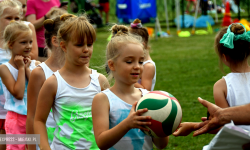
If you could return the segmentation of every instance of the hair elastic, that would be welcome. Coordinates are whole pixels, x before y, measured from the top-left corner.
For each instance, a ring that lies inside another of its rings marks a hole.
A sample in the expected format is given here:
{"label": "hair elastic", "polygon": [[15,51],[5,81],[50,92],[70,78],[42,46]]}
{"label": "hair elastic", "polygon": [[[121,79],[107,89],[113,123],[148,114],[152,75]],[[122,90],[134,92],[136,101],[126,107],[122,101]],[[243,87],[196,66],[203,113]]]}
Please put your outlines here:
{"label": "hair elastic", "polygon": [[142,24],[140,23],[131,23],[130,27],[131,25],[131,28],[142,28]]}
{"label": "hair elastic", "polygon": [[246,32],[246,28],[240,23],[237,24],[241,24],[239,25],[243,26],[244,30],[245,30],[244,33],[240,34],[234,34],[231,30],[232,23],[229,27],[228,26],[227,33],[225,33],[220,41],[221,44],[225,44],[223,46],[227,47],[228,48],[233,49],[234,47],[233,41],[242,40],[244,40],[250,42],[250,31]]}

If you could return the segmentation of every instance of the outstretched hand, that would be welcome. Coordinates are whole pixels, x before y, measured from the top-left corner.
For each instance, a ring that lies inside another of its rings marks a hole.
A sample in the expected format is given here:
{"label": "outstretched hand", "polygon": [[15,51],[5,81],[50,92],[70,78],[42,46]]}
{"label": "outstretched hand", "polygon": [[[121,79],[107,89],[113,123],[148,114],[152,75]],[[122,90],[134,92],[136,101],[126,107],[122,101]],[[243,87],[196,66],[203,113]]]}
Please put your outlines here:
{"label": "outstretched hand", "polygon": [[140,109],[135,112],[135,107],[136,109],[137,102],[135,102],[132,106],[131,110],[127,118],[126,119],[128,123],[128,127],[131,129],[134,128],[138,128],[145,131],[150,131],[144,126],[151,125],[151,122],[148,121],[152,118],[149,116],[140,116],[144,113],[148,111],[148,109],[147,108],[141,109]]}
{"label": "outstretched hand", "polygon": [[199,102],[204,106],[206,107],[210,115],[209,120],[207,120],[201,123],[196,125],[195,128],[197,128],[200,130],[195,131],[193,135],[194,136],[200,135],[205,133],[209,133],[209,132],[222,126],[224,125],[220,123],[219,118],[219,114],[222,109],[222,108],[219,107],[214,104],[211,103],[207,101],[200,98],[198,98]]}
{"label": "outstretched hand", "polygon": [[181,123],[179,127],[173,134],[173,135],[177,137],[178,136],[186,136],[190,134],[192,132],[198,129],[195,128],[197,124],[198,125],[200,123],[190,122],[184,122],[182,123]]}

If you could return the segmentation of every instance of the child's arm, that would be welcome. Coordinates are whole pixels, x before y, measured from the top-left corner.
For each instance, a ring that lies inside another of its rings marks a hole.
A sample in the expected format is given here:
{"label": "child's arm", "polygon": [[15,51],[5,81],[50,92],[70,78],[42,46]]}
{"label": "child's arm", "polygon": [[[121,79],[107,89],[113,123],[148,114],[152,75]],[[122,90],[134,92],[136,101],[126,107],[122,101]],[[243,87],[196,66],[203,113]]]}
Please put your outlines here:
{"label": "child's arm", "polygon": [[[27,92],[27,112],[26,129],[26,133],[29,134],[34,134],[34,120],[36,109],[38,95],[41,88],[46,79],[45,78],[43,70],[41,67],[36,67],[31,73],[28,85]],[[31,150],[36,150],[36,145],[28,145],[28,149]]]}
{"label": "child's arm", "polygon": [[230,106],[229,105],[226,99],[227,95],[227,87],[226,82],[224,78],[223,78],[219,80],[214,84],[213,92],[215,103],[218,106],[222,108],[226,108]]}
{"label": "child's arm", "polygon": [[141,78],[141,84],[137,83],[136,82],[135,87],[139,88],[148,89],[146,90],[151,91],[152,81],[153,77],[154,79],[155,72],[155,68],[153,64],[149,63],[146,64],[142,67],[144,67],[143,72]]}
{"label": "child's arm", "polygon": [[36,110],[34,122],[34,130],[35,134],[40,134],[40,149],[46,149],[44,150],[50,149],[50,146],[48,142],[48,139],[46,127],[46,121],[52,106],[56,95],[57,89],[57,80],[55,76],[52,76],[46,80],[43,85],[39,93],[38,97]]}
{"label": "child's arm", "polygon": [[178,136],[186,136],[190,134],[192,132],[200,128],[196,128],[199,126],[197,125],[201,123],[197,122],[184,122],[182,123],[181,123],[179,127],[173,134],[173,135],[177,137]]}
{"label": "child's arm", "polygon": [[22,100],[24,95],[25,87],[25,65],[23,60],[23,56],[15,56],[14,61],[18,68],[18,75],[17,80],[16,82],[6,65],[1,65],[0,77],[1,77],[3,83],[11,94],[17,99],[20,100]]}
{"label": "child's arm", "polygon": [[168,135],[167,137],[161,138],[152,138],[152,140],[154,144],[158,149],[162,149],[166,147],[168,145],[169,137]]}
{"label": "child's arm", "polygon": [[109,83],[107,79],[103,74],[99,74],[99,78],[98,79],[101,87],[101,91],[102,91],[110,87]]}
{"label": "child's arm", "polygon": [[145,120],[150,119],[152,119],[148,116],[140,116],[141,114],[146,112],[147,110],[148,109],[143,109],[139,110],[136,112],[134,111],[137,103],[134,103],[130,112],[130,113],[126,119],[125,119],[120,123],[111,129],[109,129],[109,102],[107,96],[103,93],[99,93],[94,97],[92,105],[92,111],[93,125],[96,142],[99,148],[102,149],[107,149],[111,147],[119,141],[129,130],[133,128],[137,128],[148,131],[149,130],[142,126],[146,125],[150,125],[150,122],[145,122]]}

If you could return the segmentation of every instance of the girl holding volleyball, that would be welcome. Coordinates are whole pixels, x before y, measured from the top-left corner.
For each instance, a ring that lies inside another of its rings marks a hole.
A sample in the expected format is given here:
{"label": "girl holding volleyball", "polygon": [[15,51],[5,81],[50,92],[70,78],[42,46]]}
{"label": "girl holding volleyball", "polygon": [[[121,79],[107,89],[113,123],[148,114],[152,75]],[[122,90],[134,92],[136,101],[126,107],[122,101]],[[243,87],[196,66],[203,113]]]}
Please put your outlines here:
{"label": "girl holding volleyball", "polygon": [[114,85],[110,88],[96,95],[93,100],[92,109],[94,132],[97,144],[100,149],[135,149],[153,149],[153,143],[159,148],[163,148],[167,146],[168,142],[168,137],[162,138],[152,138],[141,131],[142,130],[149,131],[144,126],[152,124],[146,120],[152,119],[150,116],[141,116],[141,114],[147,112],[147,109],[142,109],[135,112],[135,108],[138,100],[145,94],[149,92],[147,90],[135,88],[134,85],[138,80],[143,70],[143,63],[145,56],[144,46],[141,44],[140,37],[135,36],[128,33],[128,27],[121,25],[114,25],[112,28],[112,37],[107,46],[106,55],[107,60],[110,71],[110,77],[115,79]]}
{"label": "girl holding volleyball", "polygon": [[153,91],[156,81],[156,67],[155,62],[151,59],[150,54],[150,47],[148,44],[149,39],[149,35],[147,30],[146,28],[142,26],[141,22],[139,19],[135,19],[131,25],[129,29],[129,32],[133,34],[141,36],[143,45],[145,50],[146,55],[144,60],[143,65],[144,68],[139,80],[138,79],[138,83],[135,83],[135,87],[140,88],[146,89],[149,91]]}
{"label": "girl holding volleyball", "polygon": [[[33,127],[36,108],[37,100],[38,95],[41,88],[46,79],[53,75],[53,73],[60,69],[64,64],[64,55],[57,41],[57,33],[60,26],[60,25],[64,22],[60,20],[60,16],[58,16],[52,19],[48,19],[44,21],[45,33],[45,39],[47,47],[51,50],[51,56],[44,62],[43,62],[37,67],[32,71],[29,82],[28,87],[27,93],[28,99],[28,104],[27,119],[26,126],[27,134],[34,134],[34,127]],[[46,126],[48,135],[49,143],[51,145],[54,135],[53,136],[54,131],[56,128],[56,124],[54,120],[52,112],[50,112],[46,122]],[[30,150],[31,149],[35,149],[37,147],[34,145],[28,145]]]}
{"label": "girl holding volleyball", "polygon": [[[231,72],[218,81],[214,85],[213,92],[215,103],[218,107],[224,108],[236,106],[243,105],[250,103],[250,67],[247,60],[248,60],[250,53],[250,31],[246,32],[245,28],[241,23],[232,24],[228,27],[223,28],[217,35],[215,39],[215,50],[219,57],[221,66],[224,64],[230,68]],[[179,131],[174,134],[175,136],[182,135],[182,132],[190,133],[191,132],[186,132],[196,126],[197,123],[186,123],[182,125]],[[250,125],[240,125],[244,129],[250,131]],[[203,122],[207,119],[203,118]],[[182,130],[182,128],[186,128],[186,130]],[[193,129],[197,130],[196,128]]]}
{"label": "girl holding volleyball", "polygon": [[[108,84],[106,77],[94,70],[87,67],[93,52],[93,44],[96,38],[96,32],[85,16],[76,17],[76,16],[68,14],[63,14],[59,19],[65,22],[60,27],[57,34],[57,38],[61,48],[63,50],[65,58],[65,62],[64,66],[45,81],[38,95],[37,105],[34,123],[34,130],[36,134],[40,134],[41,141],[39,145],[41,149],[50,149],[54,150],[57,149],[70,150],[72,149],[97,150],[98,148],[96,144],[93,132],[93,128],[91,111],[92,102],[95,95],[103,90],[106,84]],[[54,133],[55,137],[54,137],[51,145],[49,145],[46,127],[46,121],[50,112],[51,108],[56,125],[57,125]]]}
{"label": "girl holding volleyball", "polygon": [[[12,21],[7,27],[6,26],[3,36],[5,48],[9,50],[11,54],[11,59],[5,63],[0,66],[0,76],[2,80],[3,86],[4,95],[6,100],[4,107],[4,109],[8,110],[6,117],[5,126],[6,134],[26,134],[26,129],[25,124],[27,116],[27,85],[30,77],[30,73],[40,62],[31,59],[29,55],[31,51],[32,47],[32,30],[24,23]],[[14,149],[25,150],[25,144],[17,144],[15,145],[7,143],[6,149],[10,149],[16,150]]]}

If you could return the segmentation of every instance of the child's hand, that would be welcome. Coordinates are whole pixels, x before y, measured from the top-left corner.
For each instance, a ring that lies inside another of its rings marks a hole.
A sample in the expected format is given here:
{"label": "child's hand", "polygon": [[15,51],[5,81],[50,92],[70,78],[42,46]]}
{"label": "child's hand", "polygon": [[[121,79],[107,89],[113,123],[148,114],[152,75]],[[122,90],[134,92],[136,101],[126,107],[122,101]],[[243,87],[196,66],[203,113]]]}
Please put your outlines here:
{"label": "child's hand", "polygon": [[14,63],[15,63],[18,69],[18,70],[23,67],[25,67],[24,58],[24,57],[20,55],[16,55],[14,59]]}
{"label": "child's hand", "polygon": [[29,56],[24,58],[25,68],[28,69],[31,63],[31,57]]}
{"label": "child's hand", "polygon": [[143,126],[151,125],[151,122],[146,122],[152,118],[149,116],[142,116],[140,115],[148,111],[148,109],[144,108],[146,109],[141,109],[135,112],[135,107],[136,109],[137,102],[135,102],[132,106],[131,110],[127,118],[126,119],[126,120],[128,124],[129,129],[138,128],[142,130],[149,131],[148,129]]}
{"label": "child's hand", "polygon": [[186,136],[190,134],[191,132],[196,130],[195,127],[197,124],[198,123],[188,122],[183,122],[185,123],[181,123],[179,127],[173,134],[173,135],[177,137],[178,136]]}

